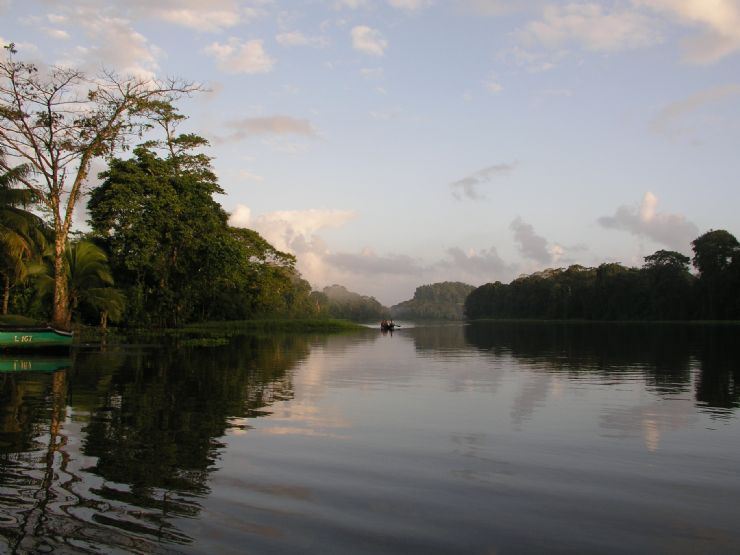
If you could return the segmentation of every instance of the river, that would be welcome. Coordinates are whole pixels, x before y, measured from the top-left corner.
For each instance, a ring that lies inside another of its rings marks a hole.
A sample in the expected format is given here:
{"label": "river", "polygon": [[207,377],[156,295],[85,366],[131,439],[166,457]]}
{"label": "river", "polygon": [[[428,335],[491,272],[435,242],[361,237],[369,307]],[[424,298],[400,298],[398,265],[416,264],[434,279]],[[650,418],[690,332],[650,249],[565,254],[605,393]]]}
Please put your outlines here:
{"label": "river", "polygon": [[188,347],[174,340],[79,348],[62,358],[0,354],[0,551],[14,553],[495,553],[740,553],[740,326],[514,323],[405,326],[391,334],[372,329],[344,335],[277,334],[233,337],[225,347]]}

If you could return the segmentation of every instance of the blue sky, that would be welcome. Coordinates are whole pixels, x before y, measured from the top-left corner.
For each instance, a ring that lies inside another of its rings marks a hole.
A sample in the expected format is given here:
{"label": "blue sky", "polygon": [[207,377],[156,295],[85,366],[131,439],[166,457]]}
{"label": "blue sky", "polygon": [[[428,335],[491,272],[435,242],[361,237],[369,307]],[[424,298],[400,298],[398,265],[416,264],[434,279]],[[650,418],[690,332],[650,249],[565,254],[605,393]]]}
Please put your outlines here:
{"label": "blue sky", "polygon": [[739,236],[737,209],[740,205],[740,0],[635,0],[558,2],[533,0],[328,0],[298,1],[178,0],[113,2],[104,0],[36,1],[0,0],[0,40],[15,43],[23,60],[80,67],[92,73],[104,67],[141,76],[176,76],[203,84],[209,90],[179,104],[190,118],[184,129],[206,136],[225,195],[219,200],[232,217],[232,223],[257,229],[277,247],[297,254],[300,270],[316,289],[336,282],[390,304],[412,297],[416,285],[455,279],[477,285],[551,267],[614,261],[640,266],[643,257],[663,247],[690,254],[690,241],[708,229],[725,229]]}

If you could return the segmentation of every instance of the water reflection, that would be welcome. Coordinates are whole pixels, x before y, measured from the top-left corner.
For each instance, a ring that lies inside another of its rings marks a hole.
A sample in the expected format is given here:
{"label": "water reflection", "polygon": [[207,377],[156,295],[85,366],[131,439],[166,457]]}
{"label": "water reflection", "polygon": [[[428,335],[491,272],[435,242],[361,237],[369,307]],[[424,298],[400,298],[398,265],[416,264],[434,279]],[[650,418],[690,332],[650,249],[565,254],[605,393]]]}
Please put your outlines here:
{"label": "water reflection", "polygon": [[565,374],[569,378],[577,379],[593,374],[617,383],[639,376],[650,390],[662,395],[674,396],[694,392],[697,404],[710,410],[717,418],[729,414],[740,406],[740,327],[732,325],[688,325],[592,324],[584,323],[562,324],[527,322],[504,323],[486,322],[464,327],[465,342],[483,352],[496,356],[510,356],[534,369]]}
{"label": "water reflection", "polygon": [[309,354],[308,338],[275,336],[267,338],[237,337],[227,349],[157,349],[129,348],[101,353],[78,353],[71,370],[46,373],[1,373],[0,472],[2,518],[0,530],[9,551],[82,550],[119,549],[136,552],[158,551],[158,542],[186,544],[192,539],[177,529],[174,520],[179,517],[195,518],[200,510],[199,500],[209,493],[209,475],[217,468],[222,438],[228,429],[247,426],[248,419],[265,415],[274,401],[290,399],[293,394],[289,369]]}
{"label": "water reflection", "polygon": [[[224,348],[141,345],[80,352],[67,362],[32,360],[0,373],[0,539],[6,552],[149,552],[239,550],[247,536],[254,551],[280,552],[318,544],[345,553],[362,544],[383,551],[484,551],[483,545],[520,546],[531,530],[532,507],[548,507],[535,519],[565,545],[590,546],[591,535],[579,536],[572,523],[587,520],[605,539],[615,523],[631,517],[638,535],[643,518],[667,527],[659,511],[636,514],[631,508],[643,506],[644,487],[662,488],[652,474],[656,461],[674,472],[671,486],[652,498],[690,514],[704,501],[702,490],[679,488],[693,474],[721,476],[706,487],[720,492],[737,490],[716,468],[735,470],[732,444],[714,458],[701,459],[703,446],[721,446],[717,438],[701,435],[710,421],[729,437],[735,429],[730,421],[740,402],[737,326],[645,326],[488,323],[481,325],[403,328],[387,336],[372,328],[357,334],[325,337],[288,336],[236,337]],[[602,519],[581,510],[594,499],[600,506]],[[687,473],[673,461],[677,452],[688,452]],[[622,499],[624,513],[611,513],[614,495]],[[702,515],[701,533],[708,531],[710,519]],[[554,525],[552,513],[563,515]]]}

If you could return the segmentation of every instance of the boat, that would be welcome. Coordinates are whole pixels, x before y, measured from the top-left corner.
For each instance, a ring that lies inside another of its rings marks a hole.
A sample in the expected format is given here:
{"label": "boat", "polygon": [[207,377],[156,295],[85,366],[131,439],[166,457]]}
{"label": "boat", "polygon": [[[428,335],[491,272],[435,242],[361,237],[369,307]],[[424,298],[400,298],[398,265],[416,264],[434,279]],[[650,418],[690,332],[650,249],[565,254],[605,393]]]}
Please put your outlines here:
{"label": "boat", "polygon": [[43,356],[15,353],[15,356],[0,355],[0,374],[23,372],[49,373],[71,368],[71,361],[69,356],[60,355],[52,356]]}
{"label": "boat", "polygon": [[380,327],[382,331],[392,331],[399,326],[393,323],[382,322]]}
{"label": "boat", "polygon": [[72,345],[73,333],[68,331],[59,330],[50,326],[20,326],[2,325],[0,328],[0,349],[30,350],[68,348]]}

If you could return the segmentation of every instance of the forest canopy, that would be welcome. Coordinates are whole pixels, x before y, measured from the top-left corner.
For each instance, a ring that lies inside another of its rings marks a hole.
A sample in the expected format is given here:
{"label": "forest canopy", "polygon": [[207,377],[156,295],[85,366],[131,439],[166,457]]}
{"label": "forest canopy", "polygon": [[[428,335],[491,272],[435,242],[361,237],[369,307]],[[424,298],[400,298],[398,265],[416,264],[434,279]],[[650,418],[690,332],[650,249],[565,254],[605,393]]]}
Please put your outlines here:
{"label": "forest canopy", "polygon": [[[470,319],[495,318],[536,318],[604,320],[713,320],[740,319],[740,242],[726,230],[711,230],[692,241],[693,259],[674,251],[660,250],[646,257],[642,268],[626,267],[617,263],[604,263],[595,268],[573,265],[567,268],[549,269],[520,277],[508,284],[498,282],[488,283],[472,291],[465,301],[465,316]],[[688,268],[691,261],[698,273],[693,275]]]}

